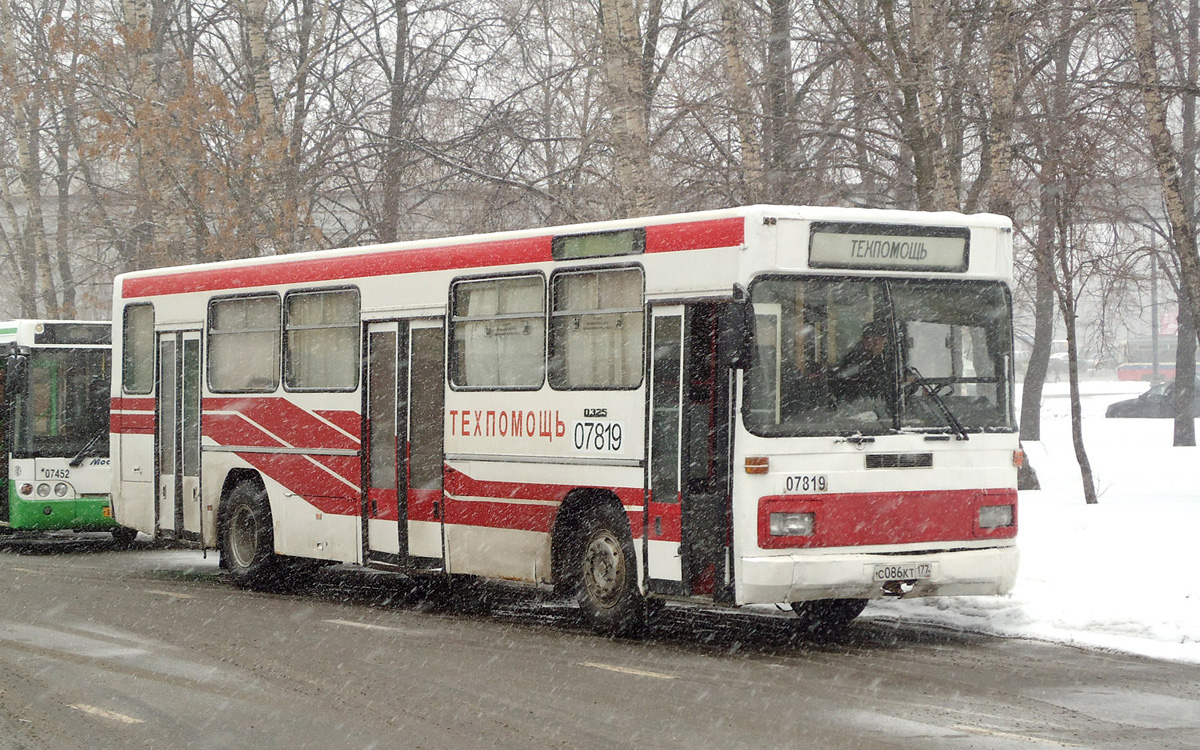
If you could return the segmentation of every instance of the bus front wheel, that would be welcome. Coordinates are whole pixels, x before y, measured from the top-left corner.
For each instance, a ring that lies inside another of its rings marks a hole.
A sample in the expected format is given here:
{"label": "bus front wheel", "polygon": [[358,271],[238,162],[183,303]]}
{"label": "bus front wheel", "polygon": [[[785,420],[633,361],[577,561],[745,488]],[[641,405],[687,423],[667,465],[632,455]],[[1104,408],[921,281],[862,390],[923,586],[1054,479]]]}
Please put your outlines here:
{"label": "bus front wheel", "polygon": [[266,588],[274,584],[277,576],[279,561],[274,551],[272,523],[265,490],[253,482],[243,481],[235,486],[226,501],[227,506],[221,541],[221,562],[237,585],[249,588]]}
{"label": "bus front wheel", "polygon": [[597,510],[590,513],[581,525],[576,552],[576,597],[580,608],[589,625],[598,632],[612,636],[636,636],[642,631],[645,615],[642,597],[638,590],[636,563],[628,521],[614,510]]}

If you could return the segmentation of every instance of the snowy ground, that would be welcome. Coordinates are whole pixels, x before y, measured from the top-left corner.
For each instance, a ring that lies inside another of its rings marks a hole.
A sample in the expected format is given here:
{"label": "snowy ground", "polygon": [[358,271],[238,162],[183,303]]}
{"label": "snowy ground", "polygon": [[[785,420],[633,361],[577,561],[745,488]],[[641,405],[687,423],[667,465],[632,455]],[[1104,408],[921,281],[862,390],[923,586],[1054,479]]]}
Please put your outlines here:
{"label": "snowy ground", "polygon": [[1139,654],[1167,660],[1200,663],[1200,494],[1200,448],[1173,448],[1171,419],[1105,419],[1105,406],[1145,391],[1146,384],[1113,381],[1082,383],[1083,432],[1100,502],[1089,507],[1084,501],[1071,438],[1066,384],[1048,384],[1043,402],[1041,443],[1025,445],[1043,489],[1020,494],[1018,539],[1022,557],[1017,584],[1011,596],[1003,598],[956,597],[873,603],[863,615],[922,621],[1001,636],[1025,637]]}

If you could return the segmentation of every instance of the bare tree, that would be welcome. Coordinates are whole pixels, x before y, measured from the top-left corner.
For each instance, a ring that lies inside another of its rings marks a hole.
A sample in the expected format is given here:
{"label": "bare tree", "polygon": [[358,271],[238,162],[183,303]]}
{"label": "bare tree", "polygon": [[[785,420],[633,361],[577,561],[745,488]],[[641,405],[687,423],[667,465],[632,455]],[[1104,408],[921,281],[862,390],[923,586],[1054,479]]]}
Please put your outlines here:
{"label": "bare tree", "polygon": [[740,47],[742,29],[735,0],[721,0],[721,13],[720,36],[724,50],[731,99],[737,124],[741,157],[745,202],[756,203],[761,200],[766,188],[764,179],[759,130],[747,68]]}
{"label": "bare tree", "polygon": [[1161,183],[1174,249],[1179,261],[1181,280],[1192,310],[1196,310],[1200,299],[1200,256],[1197,252],[1193,208],[1185,203],[1184,191],[1172,136],[1167,123],[1167,108],[1160,85],[1150,5],[1149,0],[1130,0],[1134,26],[1133,42],[1144,104],[1147,135]]}
{"label": "bare tree", "polygon": [[612,117],[615,181],[619,192],[623,197],[623,210],[634,215],[653,214],[654,201],[650,187],[651,173],[647,98],[642,75],[641,31],[636,6],[628,0],[599,0],[600,26],[604,64],[607,75],[609,106]]}

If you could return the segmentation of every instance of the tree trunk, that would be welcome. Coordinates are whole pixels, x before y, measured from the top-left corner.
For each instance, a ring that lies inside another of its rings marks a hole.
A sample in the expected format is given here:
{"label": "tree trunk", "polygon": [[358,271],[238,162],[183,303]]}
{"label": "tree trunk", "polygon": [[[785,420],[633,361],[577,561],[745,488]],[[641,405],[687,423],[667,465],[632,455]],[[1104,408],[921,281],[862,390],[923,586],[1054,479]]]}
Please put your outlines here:
{"label": "tree trunk", "polygon": [[1194,403],[1197,339],[1195,318],[1185,298],[1180,295],[1175,370],[1173,446],[1196,446]]}
{"label": "tree trunk", "polygon": [[1077,306],[1074,294],[1073,271],[1066,260],[1070,257],[1070,221],[1064,214],[1060,203],[1058,226],[1058,251],[1060,276],[1057,287],[1059,304],[1066,331],[1068,354],[1068,372],[1073,446],[1080,471],[1083,492],[1086,504],[1095,504],[1099,501],[1096,494],[1093,475],[1083,438],[1078,372],[1077,328]]}
{"label": "tree trunk", "polygon": [[[1196,446],[1194,403],[1197,341],[1195,313],[1188,303],[1188,297],[1177,289],[1178,321],[1175,373],[1173,446]],[[1196,109],[1195,88],[1197,84],[1200,52],[1200,1],[1191,0],[1186,21],[1187,31],[1183,46],[1186,63],[1185,72],[1188,91],[1183,94],[1183,116],[1180,161],[1182,167],[1181,188],[1184,205],[1188,211],[1190,223],[1195,226],[1195,207],[1197,158]]]}
{"label": "tree trunk", "polygon": [[15,76],[18,69],[10,0],[0,0],[0,25],[3,29],[0,65],[6,89],[14,95],[6,102],[12,119],[12,134],[17,157],[17,171],[27,212],[23,224],[12,227],[15,233],[24,235],[24,241],[28,243],[30,264],[26,266],[25,283],[34,286],[27,292],[34,300],[40,296],[42,313],[51,317],[59,317],[60,313],[42,206],[42,170],[39,157],[42,126],[40,119],[40,88],[27,86]]}
{"label": "tree trunk", "polygon": [[627,215],[649,215],[653,213],[654,201],[649,185],[649,147],[645,100],[645,90],[639,43],[640,35],[635,7],[627,0],[600,0],[600,28],[612,117],[614,166],[616,184],[622,205],[621,210]]}
{"label": "tree trunk", "polygon": [[1197,251],[1192,213],[1185,204],[1176,155],[1167,123],[1167,108],[1162,96],[1155,55],[1151,13],[1148,0],[1130,0],[1134,21],[1134,42],[1145,107],[1147,134],[1159,176],[1172,232],[1173,247],[1179,261],[1182,286],[1186,289],[1193,310],[1200,309],[1200,257]]}
{"label": "tree trunk", "polygon": [[934,36],[933,25],[935,21],[932,0],[911,0],[913,55],[913,68],[917,75],[916,86],[918,121],[922,142],[927,150],[925,157],[930,163],[932,178],[932,210],[959,210],[960,206],[955,185],[950,172],[950,160],[946,151],[946,142],[938,112],[933,42]]}
{"label": "tree trunk", "polygon": [[1035,287],[1034,292],[1034,337],[1023,383],[1022,404],[1020,419],[1020,440],[1025,441],[1040,441],[1040,412],[1043,390],[1047,374],[1054,330],[1055,290],[1054,249],[1053,245],[1054,227],[1052,216],[1052,192],[1044,177],[1039,196],[1039,225],[1033,246]]}
{"label": "tree trunk", "polygon": [[788,137],[790,121],[789,114],[792,105],[791,0],[768,0],[769,36],[767,41],[766,82],[767,115],[763,121],[764,131],[763,137],[767,191],[767,201],[787,203],[790,196],[792,168],[793,139]]}
{"label": "tree trunk", "polygon": [[734,107],[741,149],[744,202],[753,204],[761,201],[764,193],[763,169],[753,99],[746,68],[739,46],[738,40],[743,33],[739,23],[734,0],[721,0],[721,38],[730,85],[731,97]]}
{"label": "tree trunk", "polygon": [[401,140],[405,119],[405,96],[407,72],[408,26],[408,0],[392,0],[397,25],[392,67],[390,72],[388,118],[382,173],[382,200],[378,238],[382,242],[395,242],[399,236],[400,204],[404,181],[403,177],[405,160]]}
{"label": "tree trunk", "polygon": [[286,148],[270,76],[270,62],[267,49],[266,34],[267,0],[244,0],[243,25],[246,43],[246,73],[253,100],[256,123],[257,152],[261,161],[263,184],[274,200],[268,199],[272,207],[269,213],[274,223],[264,238],[278,254],[290,253],[294,248],[294,237],[290,236],[290,223],[287,213],[289,204],[286,180]]}
{"label": "tree trunk", "polygon": [[[1074,320],[1074,309],[1069,312],[1070,317],[1067,321],[1067,334],[1069,365],[1069,376],[1072,436],[1073,444],[1080,471],[1086,504],[1097,504],[1098,500],[1095,489],[1093,475],[1083,438],[1081,408],[1078,377],[1078,364],[1076,340],[1077,330]],[[1063,309],[1064,318],[1068,318],[1068,310]],[[1070,286],[1063,291],[1070,293]]]}
{"label": "tree trunk", "polygon": [[1012,173],[1012,145],[1015,105],[1014,58],[1016,45],[1013,31],[1012,0],[995,0],[993,11],[991,63],[991,114],[988,124],[989,158],[991,178],[988,191],[990,212],[1011,217],[1014,213],[1014,189]]}

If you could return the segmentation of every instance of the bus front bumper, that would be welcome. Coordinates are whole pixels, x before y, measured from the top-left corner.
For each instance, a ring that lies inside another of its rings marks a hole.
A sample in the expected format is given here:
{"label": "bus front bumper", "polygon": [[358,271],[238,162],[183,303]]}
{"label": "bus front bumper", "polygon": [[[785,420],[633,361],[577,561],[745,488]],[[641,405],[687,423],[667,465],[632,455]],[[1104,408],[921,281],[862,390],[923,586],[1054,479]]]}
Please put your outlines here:
{"label": "bus front bumper", "polygon": [[[737,604],[785,603],[836,598],[874,599],[890,597],[1001,595],[1010,592],[1015,583],[1019,559],[1019,549],[1013,545],[993,548],[894,554],[800,554],[742,558],[738,580]],[[902,578],[912,573],[913,578]]]}

